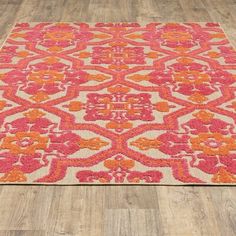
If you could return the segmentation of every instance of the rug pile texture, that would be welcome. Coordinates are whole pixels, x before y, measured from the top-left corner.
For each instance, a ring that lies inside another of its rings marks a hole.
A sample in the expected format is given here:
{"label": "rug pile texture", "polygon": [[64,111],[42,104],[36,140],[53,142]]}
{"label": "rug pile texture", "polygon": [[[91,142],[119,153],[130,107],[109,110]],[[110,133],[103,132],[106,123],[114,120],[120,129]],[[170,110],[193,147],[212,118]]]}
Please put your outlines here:
{"label": "rug pile texture", "polygon": [[131,23],[40,23],[17,23],[9,35],[0,52],[0,183],[51,184],[215,184],[236,184],[236,54],[218,23],[151,23],[147,24]]}

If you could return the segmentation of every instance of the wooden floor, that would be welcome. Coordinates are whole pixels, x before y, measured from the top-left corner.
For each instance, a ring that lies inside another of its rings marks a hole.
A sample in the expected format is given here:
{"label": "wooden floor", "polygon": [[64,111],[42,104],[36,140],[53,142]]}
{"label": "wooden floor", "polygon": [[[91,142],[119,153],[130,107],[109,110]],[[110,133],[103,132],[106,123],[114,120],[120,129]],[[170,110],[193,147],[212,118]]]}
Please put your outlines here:
{"label": "wooden floor", "polygon": [[[35,186],[0,186],[0,236],[91,236],[195,236],[236,236],[236,187],[182,187],[146,186]],[[147,22],[154,21],[176,21],[180,22],[187,21],[215,21],[220,22],[232,43],[236,46],[236,0],[21,0],[0,0],[0,41],[2,43],[15,21],[85,21],[90,22],[101,21],[143,21]]]}

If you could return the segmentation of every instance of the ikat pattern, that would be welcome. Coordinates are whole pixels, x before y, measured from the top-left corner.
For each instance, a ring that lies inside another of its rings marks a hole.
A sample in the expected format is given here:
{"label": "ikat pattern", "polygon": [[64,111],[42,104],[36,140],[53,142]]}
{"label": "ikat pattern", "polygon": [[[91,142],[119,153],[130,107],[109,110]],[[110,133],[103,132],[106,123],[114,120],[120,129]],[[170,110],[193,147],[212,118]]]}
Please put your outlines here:
{"label": "ikat pattern", "polygon": [[230,44],[218,23],[151,23],[147,24],[129,23],[17,23],[0,51],[0,183],[71,184],[121,184],[236,184],[236,52]]}

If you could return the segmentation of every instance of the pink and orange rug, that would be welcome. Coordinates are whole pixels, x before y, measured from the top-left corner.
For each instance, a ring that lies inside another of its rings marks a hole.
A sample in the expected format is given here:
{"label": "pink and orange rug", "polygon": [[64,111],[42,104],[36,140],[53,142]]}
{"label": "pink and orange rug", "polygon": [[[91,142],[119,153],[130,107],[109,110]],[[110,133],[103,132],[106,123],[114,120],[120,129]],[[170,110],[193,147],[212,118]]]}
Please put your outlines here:
{"label": "pink and orange rug", "polygon": [[137,23],[17,23],[0,51],[0,119],[1,123],[0,144],[0,183],[53,184],[228,184],[236,184],[236,54],[219,25],[215,23],[151,23],[141,25]]}

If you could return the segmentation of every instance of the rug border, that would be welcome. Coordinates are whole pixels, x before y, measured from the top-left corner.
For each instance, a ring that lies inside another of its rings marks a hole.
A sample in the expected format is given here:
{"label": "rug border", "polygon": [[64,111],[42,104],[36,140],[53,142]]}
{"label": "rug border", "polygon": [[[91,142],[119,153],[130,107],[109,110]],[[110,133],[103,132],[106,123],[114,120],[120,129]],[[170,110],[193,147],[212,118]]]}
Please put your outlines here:
{"label": "rug border", "polygon": [[91,22],[87,21],[17,21],[16,19],[10,28],[10,29],[6,35],[6,38],[5,38],[0,46],[0,51],[4,45],[9,37],[14,28],[15,28],[16,24],[27,23],[69,23],[85,23],[89,24],[102,23],[137,23],[141,25],[143,24],[156,23],[179,23],[183,24],[190,23],[199,23],[201,24],[206,23],[210,23],[219,24],[219,26],[222,30],[226,38],[229,42],[230,46],[232,47],[235,52],[236,50],[236,45],[233,44],[225,30],[222,24],[222,22],[216,21],[174,21],[158,21],[160,22],[154,21],[142,21],[142,23],[141,23],[137,21],[95,21],[97,22],[89,21]]}
{"label": "rug border", "polygon": [[57,183],[28,183],[24,182],[18,183],[5,182],[7,183],[2,182],[1,181],[0,186],[8,185],[15,186],[29,186],[27,185],[36,186],[50,186],[54,187],[59,186],[104,186],[102,187],[109,186],[153,186],[157,186],[180,187],[211,187],[236,187],[236,183],[204,183],[179,183],[175,184],[161,183],[117,183],[106,183],[108,184],[100,183],[74,183],[70,184],[62,183],[63,184]]}

